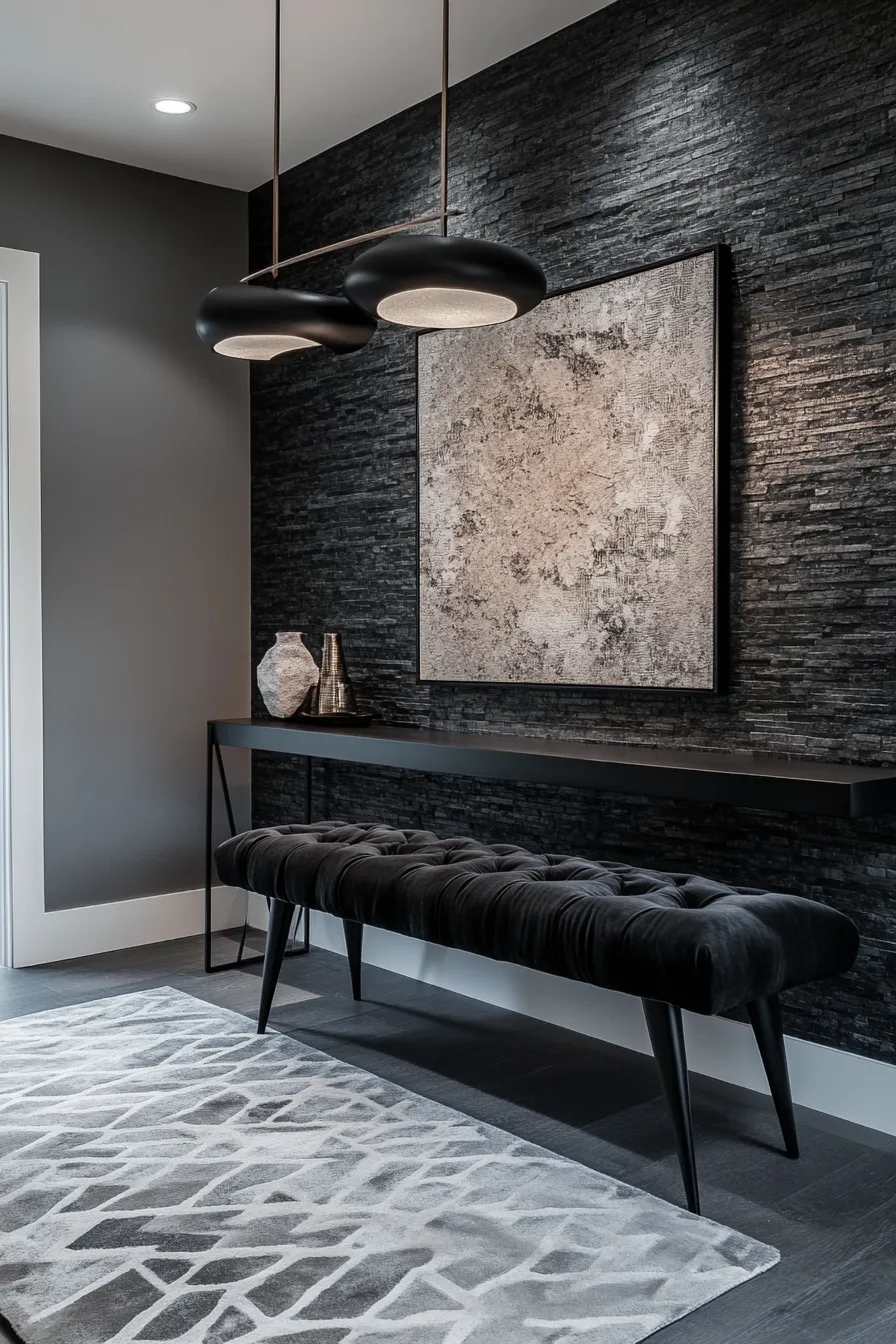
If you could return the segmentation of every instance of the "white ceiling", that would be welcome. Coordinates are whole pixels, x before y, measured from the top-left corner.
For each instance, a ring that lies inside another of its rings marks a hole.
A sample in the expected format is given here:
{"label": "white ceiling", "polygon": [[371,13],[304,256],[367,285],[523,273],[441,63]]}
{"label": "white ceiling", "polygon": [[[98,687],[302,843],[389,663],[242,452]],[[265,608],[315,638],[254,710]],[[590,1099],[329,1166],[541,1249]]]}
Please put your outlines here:
{"label": "white ceiling", "polygon": [[[147,168],[247,190],[270,178],[273,0],[0,0],[0,132]],[[438,91],[440,75],[440,0],[283,0],[283,168],[290,167]],[[601,8],[613,0],[453,0],[452,82],[466,77]],[[187,117],[162,116],[151,109],[151,101],[168,95],[195,101],[199,111]]]}

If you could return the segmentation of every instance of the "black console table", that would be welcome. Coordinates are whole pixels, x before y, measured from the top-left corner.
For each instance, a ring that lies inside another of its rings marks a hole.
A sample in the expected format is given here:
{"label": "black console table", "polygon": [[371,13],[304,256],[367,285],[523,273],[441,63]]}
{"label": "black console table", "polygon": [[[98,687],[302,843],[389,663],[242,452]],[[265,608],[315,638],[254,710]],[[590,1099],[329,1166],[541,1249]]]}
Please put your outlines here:
{"label": "black console table", "polygon": [[[788,760],[749,754],[649,748],[503,735],[485,735],[374,724],[365,728],[322,728],[295,721],[264,720],[212,720],[208,726],[207,757],[205,933],[205,969],[209,972],[249,965],[263,958],[243,956],[244,933],[236,962],[212,966],[213,799],[215,766],[219,772],[231,834],[237,833],[221,750],[225,746],[282,753],[305,758],[305,821],[312,822],[311,766],[314,759],[552,785],[839,818],[859,818],[896,811],[896,770]],[[287,953],[296,956],[308,950],[308,911],[304,914],[304,939]]]}

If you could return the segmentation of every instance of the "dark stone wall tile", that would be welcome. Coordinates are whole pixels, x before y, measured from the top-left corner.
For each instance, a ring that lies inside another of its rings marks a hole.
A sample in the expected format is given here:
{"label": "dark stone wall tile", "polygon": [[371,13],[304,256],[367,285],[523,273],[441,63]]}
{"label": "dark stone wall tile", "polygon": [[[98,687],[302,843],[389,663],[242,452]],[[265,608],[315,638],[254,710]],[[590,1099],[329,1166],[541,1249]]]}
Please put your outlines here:
{"label": "dark stone wall tile", "polygon": [[[253,372],[253,655],[256,663],[278,629],[341,629],[358,689],[387,720],[437,727],[514,731],[597,740],[759,751],[872,764],[896,765],[896,550],[892,541],[896,507],[896,29],[880,0],[620,0],[615,5],[480,74],[452,91],[451,190],[464,218],[452,226],[527,248],[544,263],[552,287],[577,284],[723,240],[733,254],[733,438],[731,458],[731,694],[716,700],[579,690],[426,687],[416,682],[415,350],[413,336],[384,327],[363,353],[339,361],[319,353]],[[851,823],[333,766],[315,772],[319,811],[643,863],[795,892],[831,902],[857,919],[865,942],[853,975],[788,996],[788,1029],[809,1039],[889,1060],[896,1058],[896,820]],[[429,100],[286,174],[282,244],[287,254],[427,211],[436,200],[438,107]],[[253,776],[257,822],[294,820],[300,809],[301,773],[291,762],[258,755]],[[261,188],[251,199],[253,266],[269,259],[270,190]],[[294,273],[293,283],[336,289],[348,260],[344,253]]]}

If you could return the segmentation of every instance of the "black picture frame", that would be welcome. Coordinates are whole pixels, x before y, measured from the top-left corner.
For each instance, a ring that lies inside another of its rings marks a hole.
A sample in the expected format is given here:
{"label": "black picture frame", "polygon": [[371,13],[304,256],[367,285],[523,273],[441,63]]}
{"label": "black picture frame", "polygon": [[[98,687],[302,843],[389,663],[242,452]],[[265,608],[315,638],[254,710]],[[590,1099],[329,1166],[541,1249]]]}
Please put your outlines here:
{"label": "black picture frame", "polygon": [[416,684],[445,688],[518,689],[573,691],[599,696],[624,694],[651,697],[716,698],[729,693],[730,671],[730,483],[732,260],[729,246],[721,242],[548,292],[547,300],[709,255],[714,257],[714,416],[713,495],[714,504],[712,686],[700,688],[572,683],[463,680],[452,678],[424,678],[421,674],[420,528],[421,508],[420,431],[420,342],[436,332],[429,330],[417,332],[415,346],[416,529]]}

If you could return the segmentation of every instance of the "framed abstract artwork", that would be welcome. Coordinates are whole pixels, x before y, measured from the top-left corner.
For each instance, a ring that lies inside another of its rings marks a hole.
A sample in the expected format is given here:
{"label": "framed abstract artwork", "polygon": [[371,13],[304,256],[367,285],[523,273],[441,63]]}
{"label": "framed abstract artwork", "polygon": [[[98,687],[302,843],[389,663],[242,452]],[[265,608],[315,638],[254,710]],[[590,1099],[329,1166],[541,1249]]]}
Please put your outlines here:
{"label": "framed abstract artwork", "polygon": [[723,565],[725,533],[724,428],[727,420],[722,298],[725,252],[718,247],[550,296],[530,314],[502,326],[422,333],[418,338],[418,420],[419,678],[425,682],[648,689],[713,694],[722,688]]}

